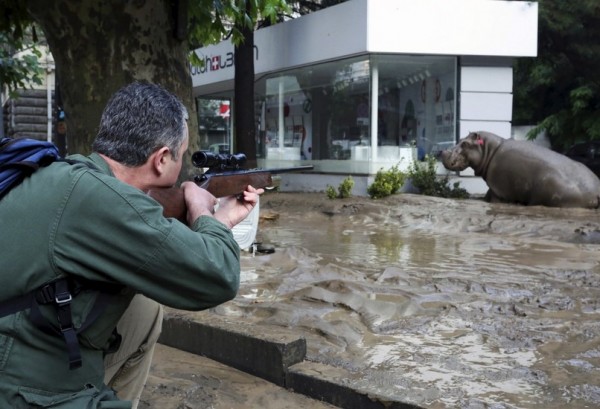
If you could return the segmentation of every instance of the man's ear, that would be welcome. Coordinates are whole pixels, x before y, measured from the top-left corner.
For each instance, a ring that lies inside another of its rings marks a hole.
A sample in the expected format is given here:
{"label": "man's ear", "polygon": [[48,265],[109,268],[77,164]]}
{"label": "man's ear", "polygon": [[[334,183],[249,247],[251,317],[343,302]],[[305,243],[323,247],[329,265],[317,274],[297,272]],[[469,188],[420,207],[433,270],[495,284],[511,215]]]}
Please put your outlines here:
{"label": "man's ear", "polygon": [[152,167],[155,172],[159,175],[163,174],[166,168],[165,167],[171,158],[171,152],[169,148],[165,146],[154,152],[151,156]]}

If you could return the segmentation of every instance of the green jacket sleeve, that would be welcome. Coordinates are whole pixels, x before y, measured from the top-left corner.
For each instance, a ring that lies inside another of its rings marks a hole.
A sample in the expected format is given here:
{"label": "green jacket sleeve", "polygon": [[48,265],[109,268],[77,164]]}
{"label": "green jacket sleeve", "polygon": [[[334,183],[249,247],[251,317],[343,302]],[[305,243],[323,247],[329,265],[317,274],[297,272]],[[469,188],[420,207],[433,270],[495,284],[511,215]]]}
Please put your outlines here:
{"label": "green jacket sleeve", "polygon": [[51,226],[50,249],[56,269],[90,279],[121,283],[165,305],[180,309],[199,310],[217,305],[235,297],[239,286],[239,248],[228,228],[213,218],[206,216],[200,217],[191,228],[174,219],[167,219],[162,216],[162,206],[141,191],[119,181],[113,177],[96,172],[83,172],[73,183],[63,199],[64,205]]}

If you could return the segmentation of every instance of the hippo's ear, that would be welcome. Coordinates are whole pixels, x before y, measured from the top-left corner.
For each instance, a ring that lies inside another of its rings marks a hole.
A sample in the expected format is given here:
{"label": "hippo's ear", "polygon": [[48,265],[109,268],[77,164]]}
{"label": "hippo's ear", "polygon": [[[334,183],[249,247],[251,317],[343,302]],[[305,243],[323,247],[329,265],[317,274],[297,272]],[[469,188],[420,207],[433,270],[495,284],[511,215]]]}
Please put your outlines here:
{"label": "hippo's ear", "polygon": [[484,139],[483,139],[481,134],[476,132],[471,132],[465,139],[469,141],[469,145],[471,146],[475,146],[479,145],[480,146],[484,144]]}

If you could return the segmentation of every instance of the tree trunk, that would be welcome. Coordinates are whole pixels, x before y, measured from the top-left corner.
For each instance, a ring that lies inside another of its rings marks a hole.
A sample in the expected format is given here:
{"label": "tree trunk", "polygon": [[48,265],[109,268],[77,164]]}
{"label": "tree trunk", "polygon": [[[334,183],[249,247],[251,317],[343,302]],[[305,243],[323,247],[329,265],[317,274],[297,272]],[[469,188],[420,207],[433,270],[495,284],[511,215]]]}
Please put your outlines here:
{"label": "tree trunk", "polygon": [[[91,153],[91,144],[96,134],[102,110],[112,94],[121,87],[135,80],[144,80],[161,85],[179,97],[189,110],[190,152],[198,149],[197,120],[192,95],[192,86],[187,55],[188,51],[187,41],[179,39],[181,31],[176,13],[180,0],[139,0],[133,1],[111,0],[106,1],[86,0],[26,0],[29,13],[43,29],[56,64],[57,81],[61,86],[61,95],[66,115],[68,153]],[[190,163],[189,154],[184,159],[186,165]],[[183,172],[187,179],[189,168]]]}
{"label": "tree trunk", "polygon": [[[244,27],[241,31],[244,35],[244,41],[235,47],[235,51],[234,112],[235,141],[236,151],[245,153],[248,159],[247,168],[253,168],[257,166],[256,141],[255,108],[254,99],[254,33],[253,29]],[[249,8],[251,2],[247,2]]]}

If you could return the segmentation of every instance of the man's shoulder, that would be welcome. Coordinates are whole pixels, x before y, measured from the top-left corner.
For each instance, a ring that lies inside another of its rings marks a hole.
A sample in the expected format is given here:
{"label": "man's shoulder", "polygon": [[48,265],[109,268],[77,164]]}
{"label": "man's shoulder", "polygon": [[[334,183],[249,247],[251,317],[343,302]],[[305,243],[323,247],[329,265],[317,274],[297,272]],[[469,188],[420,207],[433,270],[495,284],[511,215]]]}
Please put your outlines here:
{"label": "man's shoulder", "polygon": [[47,170],[41,170],[38,184],[51,184],[59,190],[65,189],[66,198],[76,196],[80,199],[83,196],[92,201],[100,201],[99,204],[108,196],[121,196],[134,194],[142,192],[114,177],[108,166],[99,155],[94,155],[86,156],[78,154],[68,156],[62,160],[52,164]]}
{"label": "man's shoulder", "polygon": [[84,166],[92,170],[109,175],[113,175],[108,165],[102,158],[100,155],[94,153],[88,156],[85,156],[81,154],[73,154],[66,157],[63,161],[73,165],[79,165]]}

